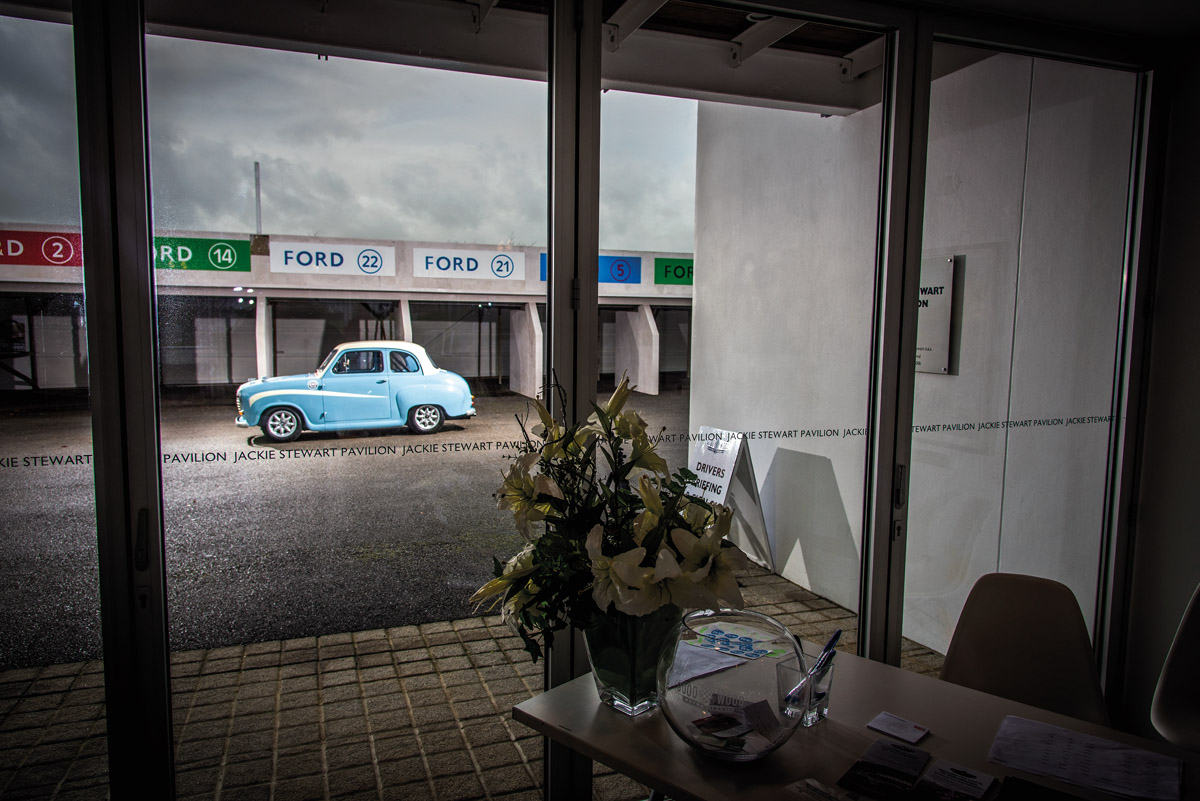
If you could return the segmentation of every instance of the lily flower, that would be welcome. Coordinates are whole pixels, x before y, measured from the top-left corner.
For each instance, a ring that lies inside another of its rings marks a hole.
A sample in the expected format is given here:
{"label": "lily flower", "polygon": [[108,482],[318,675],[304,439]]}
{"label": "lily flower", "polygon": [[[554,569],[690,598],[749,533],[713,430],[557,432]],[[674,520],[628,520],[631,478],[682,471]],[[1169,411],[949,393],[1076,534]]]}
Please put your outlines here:
{"label": "lily flower", "polygon": [[628,376],[623,376],[621,381],[615,389],[607,403],[602,407],[606,415],[611,419],[619,415],[630,395],[632,390],[629,384]]}
{"label": "lily flower", "polygon": [[640,545],[643,539],[658,523],[664,512],[663,506],[658,486],[649,475],[644,474],[639,477],[637,491],[645,507],[635,518],[633,524],[634,542]]}
{"label": "lily flower", "polygon": [[621,413],[614,422],[614,430],[618,437],[629,440],[646,434],[647,424],[636,411],[631,410]]}
{"label": "lily flower", "polygon": [[535,503],[540,491],[534,478],[528,471],[538,459],[538,452],[529,452],[515,459],[496,494],[498,509],[512,511],[518,528],[528,541],[533,538],[531,522],[543,519],[549,506]]}
{"label": "lily flower", "polygon": [[668,475],[669,469],[665,460],[656,452],[654,443],[644,434],[632,438],[631,444],[631,453],[629,461],[633,467],[643,469],[663,476]]}
{"label": "lily flower", "polygon": [[517,580],[534,572],[537,568],[533,558],[533,544],[528,544],[523,550],[509,560],[503,569],[501,576],[494,578],[484,585],[471,596],[469,603],[477,605],[491,597],[503,594]]}
{"label": "lily flower", "polygon": [[615,577],[612,570],[614,559],[603,554],[602,548],[603,538],[603,525],[597,524],[590,530],[586,540],[585,545],[593,575],[593,598],[601,612],[606,611],[609,605],[617,600]]}
{"label": "lily flower", "polygon": [[613,572],[619,580],[614,582],[617,598],[615,605],[618,611],[638,617],[649,613],[672,601],[668,581],[680,576],[680,567],[669,548],[660,549],[654,567],[644,567],[640,563],[645,554],[645,549],[640,547],[614,558]]}
{"label": "lily flower", "polygon": [[601,436],[605,434],[605,428],[600,422],[600,413],[603,413],[611,425],[619,415],[632,391],[627,376],[624,376],[607,402],[601,405],[597,405],[599,412],[593,412],[587,419],[586,424],[578,428],[581,434]]}
{"label": "lily flower", "polygon": [[[562,491],[554,480],[550,477],[544,474],[538,474],[534,479],[534,484],[535,498],[544,495],[560,499],[564,498]],[[548,504],[538,504],[539,509],[545,505],[544,511],[549,511]]]}
{"label": "lily flower", "polygon": [[671,534],[672,541],[684,558],[680,566],[684,576],[715,596],[718,600],[736,608],[742,608],[745,604],[732,571],[745,567],[745,556],[738,548],[722,548],[722,538],[729,528],[732,511],[726,507],[720,507],[714,523],[699,537],[683,528],[674,529]]}

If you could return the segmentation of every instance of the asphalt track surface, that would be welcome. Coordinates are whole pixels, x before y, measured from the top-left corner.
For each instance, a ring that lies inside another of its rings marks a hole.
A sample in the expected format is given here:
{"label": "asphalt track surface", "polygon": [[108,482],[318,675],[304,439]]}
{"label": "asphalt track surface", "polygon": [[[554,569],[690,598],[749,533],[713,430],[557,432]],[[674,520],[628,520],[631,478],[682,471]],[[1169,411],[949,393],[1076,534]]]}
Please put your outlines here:
{"label": "asphalt track surface", "polygon": [[[505,558],[522,545],[507,512],[496,510],[493,495],[520,432],[515,416],[527,411],[524,397],[502,396],[477,398],[478,417],[449,423],[437,434],[420,437],[403,428],[371,432],[307,433],[294,443],[269,444],[257,429],[236,429],[232,405],[166,405],[162,410],[163,481],[170,640],[174,651],[461,618],[475,613],[465,599],[490,576],[492,554]],[[0,413],[0,669],[69,662],[100,657],[100,622],[90,424],[87,412],[20,412]],[[656,430],[665,426],[669,434],[687,433],[687,391],[671,391],[656,397],[635,394],[631,403]],[[685,464],[687,447],[676,438],[659,446],[672,468]]]}

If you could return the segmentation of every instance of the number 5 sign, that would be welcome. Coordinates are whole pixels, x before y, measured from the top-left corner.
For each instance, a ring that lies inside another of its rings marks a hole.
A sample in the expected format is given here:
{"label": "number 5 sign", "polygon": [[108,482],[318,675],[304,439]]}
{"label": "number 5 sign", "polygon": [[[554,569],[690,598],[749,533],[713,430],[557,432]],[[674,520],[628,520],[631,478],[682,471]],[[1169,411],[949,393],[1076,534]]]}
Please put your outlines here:
{"label": "number 5 sign", "polygon": [[81,234],[71,232],[41,232],[0,230],[0,265],[82,267]]}

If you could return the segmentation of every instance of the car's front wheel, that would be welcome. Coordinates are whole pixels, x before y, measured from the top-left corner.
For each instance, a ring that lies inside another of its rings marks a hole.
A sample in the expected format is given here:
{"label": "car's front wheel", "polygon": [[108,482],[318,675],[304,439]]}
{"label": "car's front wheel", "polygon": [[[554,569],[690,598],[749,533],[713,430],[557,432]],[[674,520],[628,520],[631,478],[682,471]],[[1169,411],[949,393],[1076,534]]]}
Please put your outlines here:
{"label": "car's front wheel", "polygon": [[270,410],[263,415],[261,427],[266,436],[274,442],[287,442],[296,439],[302,431],[302,424],[299,414],[290,408],[280,407]]}
{"label": "car's front wheel", "polygon": [[431,434],[440,430],[444,422],[444,415],[440,407],[430,404],[424,404],[412,408],[409,413],[408,422],[410,429],[419,434]]}

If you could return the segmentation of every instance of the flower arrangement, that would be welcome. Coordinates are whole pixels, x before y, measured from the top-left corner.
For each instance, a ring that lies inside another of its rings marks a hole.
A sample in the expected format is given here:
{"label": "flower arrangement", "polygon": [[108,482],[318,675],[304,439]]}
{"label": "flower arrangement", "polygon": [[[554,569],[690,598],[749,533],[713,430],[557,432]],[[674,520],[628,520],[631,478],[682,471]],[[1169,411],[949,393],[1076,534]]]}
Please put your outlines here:
{"label": "flower arrangement", "polygon": [[610,398],[584,422],[569,427],[555,419],[540,402],[533,401],[540,421],[529,430],[521,419],[524,442],[496,495],[499,508],[511,510],[517,527],[527,540],[524,548],[504,564],[494,558],[494,577],[470,598],[474,604],[500,604],[503,617],[519,632],[535,662],[556,631],[571,625],[585,630],[613,612],[642,617],[670,603],[681,608],[743,607],[743,601],[733,571],[745,565],[744,554],[726,539],[733,510],[685,494],[697,476],[684,468],[671,474],[638,412],[623,409],[632,389],[624,377]]}

